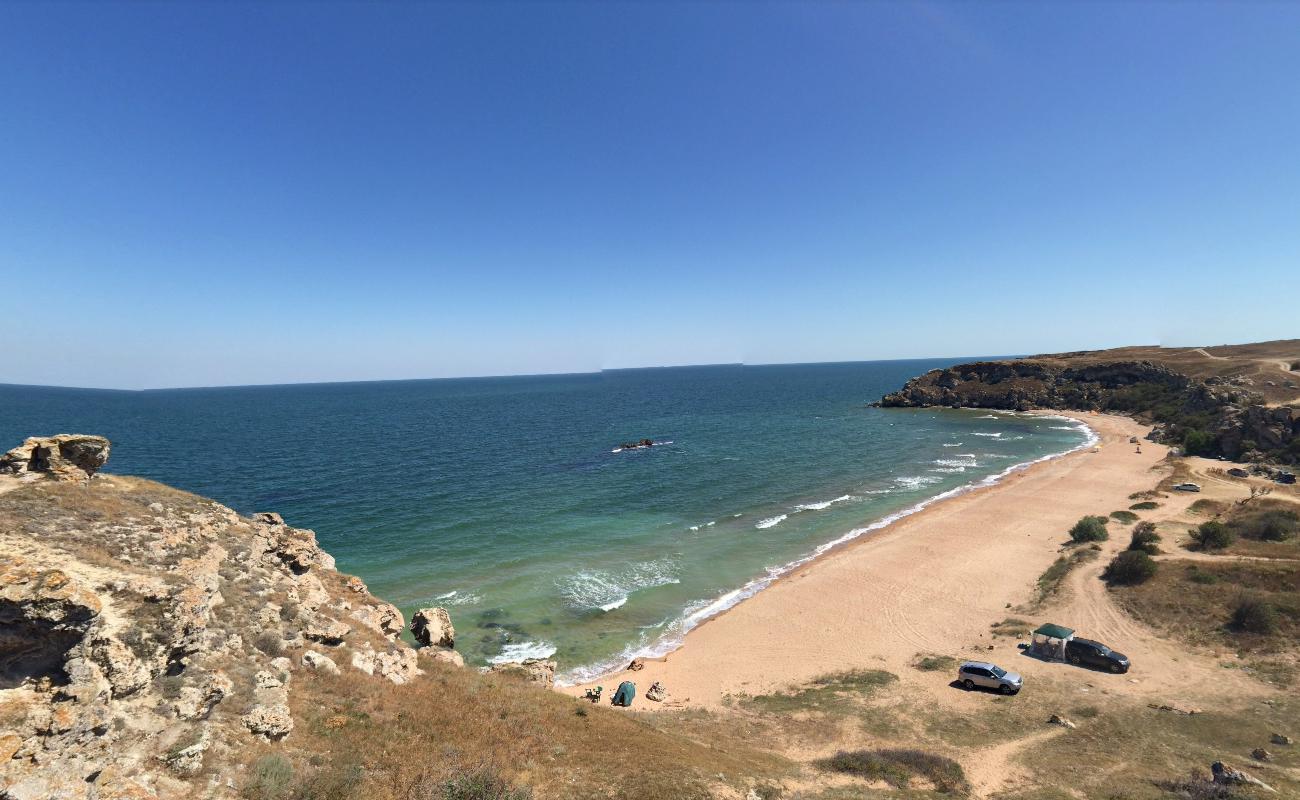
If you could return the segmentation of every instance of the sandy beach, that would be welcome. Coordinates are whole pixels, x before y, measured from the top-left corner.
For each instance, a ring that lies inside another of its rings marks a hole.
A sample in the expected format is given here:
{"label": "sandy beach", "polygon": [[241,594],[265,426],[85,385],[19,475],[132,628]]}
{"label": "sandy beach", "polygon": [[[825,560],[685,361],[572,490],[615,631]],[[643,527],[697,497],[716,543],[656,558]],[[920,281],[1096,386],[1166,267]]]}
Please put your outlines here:
{"label": "sandy beach", "polygon": [[[948,499],[822,557],[688,634],[681,648],[661,659],[646,660],[643,670],[615,674],[599,682],[609,689],[625,679],[634,680],[642,692],[657,680],[669,689],[668,703],[636,702],[639,709],[719,706],[729,696],[763,694],[831,672],[859,668],[885,669],[940,690],[952,676],[926,675],[906,668],[922,653],[1001,661],[1032,679],[1055,668],[1021,656],[1013,639],[994,639],[989,627],[1033,599],[1037,578],[1058,556],[1070,528],[1080,517],[1128,507],[1131,493],[1153,487],[1165,473],[1158,467],[1169,448],[1143,440],[1140,454],[1128,438],[1145,435],[1148,429],[1125,417],[1082,413],[1069,415],[1086,422],[1100,437],[1099,445],[1017,471],[995,485]],[[1136,656],[1151,656],[1150,648],[1161,646],[1104,606],[1108,601],[1099,585],[1072,598],[1079,608],[1054,610],[1061,622],[1109,639],[1112,646]],[[1139,659],[1131,684],[1161,678],[1160,658]],[[1112,537],[1105,555],[1124,546],[1127,537]],[[1191,499],[1173,498],[1171,514]],[[1176,680],[1195,682],[1197,676],[1182,674]],[[577,695],[586,686],[564,689]]]}

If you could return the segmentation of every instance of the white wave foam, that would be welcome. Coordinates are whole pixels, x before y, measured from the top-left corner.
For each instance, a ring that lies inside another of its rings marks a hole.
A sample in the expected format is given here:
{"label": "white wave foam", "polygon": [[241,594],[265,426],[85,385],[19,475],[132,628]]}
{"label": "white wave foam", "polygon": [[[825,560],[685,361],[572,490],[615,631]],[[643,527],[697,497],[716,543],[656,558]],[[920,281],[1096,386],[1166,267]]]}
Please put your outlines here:
{"label": "white wave foam", "polygon": [[669,559],[636,563],[616,572],[602,569],[586,570],[556,581],[561,593],[572,607],[582,609],[597,609],[608,611],[623,605],[631,594],[639,590],[681,582],[676,576],[677,564]]}
{"label": "white wave foam", "polygon": [[929,471],[934,473],[951,474],[964,473],[966,468],[963,466],[957,466],[955,467],[938,467],[930,469]]}
{"label": "white wave foam", "polygon": [[767,529],[773,527],[788,518],[788,514],[781,514],[776,516],[767,518],[760,521],[753,526],[757,529]]}
{"label": "white wave foam", "polygon": [[[812,553],[779,567],[769,568],[764,576],[753,579],[740,588],[726,592],[712,600],[702,601],[687,607],[679,618],[668,625],[668,631],[654,641],[647,639],[644,631],[640,642],[630,644],[614,657],[597,663],[572,669],[556,679],[557,685],[564,686],[585,683],[621,669],[633,658],[654,658],[666,655],[679,647],[687,633],[702,622],[725,611],[765,588],[781,576],[797,569],[830,551],[863,535],[883,529],[897,521],[917,513],[940,501],[996,484],[1009,475],[1037,464],[1090,448],[1100,440],[1097,434],[1084,423],[1079,423],[1079,429],[1087,434],[1083,443],[1066,451],[1015,464],[997,473],[927,498],[901,511],[886,516],[868,525],[853,529],[839,537],[816,548]],[[887,493],[892,490],[880,490],[868,493]]]}
{"label": "white wave foam", "polygon": [[711,527],[716,525],[716,521],[709,521],[709,522],[699,525],[700,524],[689,526],[689,531],[697,531],[704,527]]}
{"label": "white wave foam", "polygon": [[941,445],[944,447],[957,447],[962,446],[963,442],[958,442],[956,443],[947,443]]}
{"label": "white wave foam", "polygon": [[488,659],[489,663],[496,664],[516,662],[521,662],[528,659],[538,658],[542,659],[552,657],[557,651],[556,645],[543,641],[527,641],[520,643],[508,644],[504,646],[501,653]]}
{"label": "white wave foam", "polygon": [[1002,419],[998,415],[988,414],[986,415],[982,415],[975,418],[980,419],[995,419],[993,420]]}
{"label": "white wave foam", "polygon": [[979,432],[971,434],[977,436],[995,438],[1001,437],[1003,435],[1002,432],[988,433],[980,433]]}
{"label": "white wave foam", "polygon": [[895,482],[901,487],[905,489],[916,489],[939,482],[941,479],[931,476],[904,476],[895,479]]}
{"label": "white wave foam", "polygon": [[446,600],[454,597],[458,594],[457,590],[452,590],[452,591],[436,596],[434,600]]}
{"label": "white wave foam", "polygon": [[844,502],[856,499],[853,495],[843,495],[831,500],[794,506],[793,512],[800,512],[810,510],[823,510],[836,503]]}
{"label": "white wave foam", "polygon": [[931,463],[944,467],[959,467],[978,466],[977,462],[973,454],[957,454],[957,457],[946,459],[934,459]]}

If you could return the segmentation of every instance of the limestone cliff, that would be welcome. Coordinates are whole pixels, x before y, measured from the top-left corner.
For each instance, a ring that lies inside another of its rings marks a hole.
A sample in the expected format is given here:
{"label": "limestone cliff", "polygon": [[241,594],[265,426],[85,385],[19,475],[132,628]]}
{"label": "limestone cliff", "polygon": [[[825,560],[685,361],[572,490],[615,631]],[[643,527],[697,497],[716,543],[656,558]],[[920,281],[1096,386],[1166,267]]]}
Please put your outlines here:
{"label": "limestone cliff", "polygon": [[421,651],[440,661],[459,662],[456,653],[435,645],[418,652],[400,639],[405,624],[399,609],[372,596],[360,579],[340,574],[311,531],[293,527],[271,512],[244,518],[220,504],[145,480],[97,473],[108,458],[109,442],[101,437],[66,435],[31,439],[0,459],[0,798],[6,800],[235,797],[248,750],[294,736],[289,695],[321,672],[353,671],[400,685],[421,672]]}

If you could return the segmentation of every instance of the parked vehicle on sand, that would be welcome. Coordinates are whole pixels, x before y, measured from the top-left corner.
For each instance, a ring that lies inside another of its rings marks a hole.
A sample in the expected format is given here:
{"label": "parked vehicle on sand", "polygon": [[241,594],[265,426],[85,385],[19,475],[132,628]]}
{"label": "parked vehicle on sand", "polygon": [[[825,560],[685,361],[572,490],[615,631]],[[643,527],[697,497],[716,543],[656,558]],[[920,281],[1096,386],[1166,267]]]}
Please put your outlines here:
{"label": "parked vehicle on sand", "polygon": [[984,662],[968,661],[959,666],[957,680],[968,690],[973,690],[978,687],[992,689],[1007,695],[1017,694],[1023,686],[1023,678],[1017,673],[1008,671],[990,663]]}
{"label": "parked vehicle on sand", "polygon": [[1119,674],[1126,673],[1131,665],[1129,658],[1125,655],[1112,650],[1102,643],[1088,639],[1072,638],[1065,646],[1067,660],[1072,664],[1079,666],[1083,665],[1105,669],[1113,673]]}
{"label": "parked vehicle on sand", "polygon": [[1191,492],[1200,492],[1201,488],[1200,485],[1192,482],[1183,482],[1185,483],[1174,484],[1173,489],[1180,491]]}

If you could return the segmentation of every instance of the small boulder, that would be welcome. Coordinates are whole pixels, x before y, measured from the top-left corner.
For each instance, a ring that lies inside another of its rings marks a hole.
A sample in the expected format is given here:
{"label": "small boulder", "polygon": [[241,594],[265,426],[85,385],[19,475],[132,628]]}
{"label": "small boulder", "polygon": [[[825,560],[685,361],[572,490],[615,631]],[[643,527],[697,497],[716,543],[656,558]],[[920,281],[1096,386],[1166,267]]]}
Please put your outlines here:
{"label": "small boulder", "polygon": [[656,681],[649,688],[646,694],[646,699],[651,701],[660,702],[664,701],[667,695],[666,689],[660,682]]}
{"label": "small boulder", "polygon": [[1239,769],[1235,768],[1220,761],[1214,761],[1211,766],[1211,770],[1213,778],[1213,783],[1220,785],[1248,785],[1260,787],[1273,792],[1272,788],[1258,779]]}
{"label": "small boulder", "polygon": [[352,611],[351,617],[364,625],[394,640],[400,636],[405,627],[405,623],[401,612],[393,605],[386,603],[365,603]]}
{"label": "small boulder", "polygon": [[495,664],[489,669],[489,674],[509,675],[549,688],[554,685],[554,676],[557,666],[556,662],[542,659],[527,659],[521,662],[507,662]]}
{"label": "small boulder", "polygon": [[315,617],[302,629],[302,634],[306,639],[330,646],[336,646],[341,645],[351,629],[347,624],[325,617]]}
{"label": "small boulder", "polygon": [[413,616],[410,629],[415,638],[420,645],[437,647],[450,648],[454,647],[455,632],[448,612],[442,608],[426,608],[418,610]]}
{"label": "small boulder", "polygon": [[434,647],[422,648],[418,651],[421,657],[427,657],[431,660],[452,665],[459,668],[463,668],[465,664],[463,656],[454,650],[446,648]]}
{"label": "small boulder", "polygon": [[286,704],[278,703],[271,705],[256,705],[247,713],[243,716],[242,721],[245,727],[253,733],[273,741],[278,741],[288,735],[294,726],[293,720]]}
{"label": "small boulder", "polygon": [[302,662],[303,666],[314,671],[318,671],[336,675],[341,673],[336,663],[327,656],[312,650],[307,650],[302,657]]}
{"label": "small boulder", "polygon": [[1252,758],[1259,761],[1272,761],[1272,756],[1270,752],[1263,748],[1256,748],[1251,753]]}
{"label": "small boulder", "polygon": [[1072,721],[1057,714],[1052,714],[1047,723],[1058,725],[1069,729],[1073,729],[1077,727]]}
{"label": "small boulder", "polygon": [[1279,745],[1291,745],[1293,742],[1292,737],[1276,732],[1271,735],[1270,740],[1272,744]]}
{"label": "small boulder", "polygon": [[645,668],[644,662],[640,659],[633,659],[627,667],[628,671],[639,671]]}

